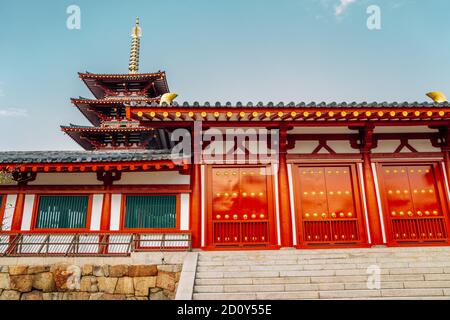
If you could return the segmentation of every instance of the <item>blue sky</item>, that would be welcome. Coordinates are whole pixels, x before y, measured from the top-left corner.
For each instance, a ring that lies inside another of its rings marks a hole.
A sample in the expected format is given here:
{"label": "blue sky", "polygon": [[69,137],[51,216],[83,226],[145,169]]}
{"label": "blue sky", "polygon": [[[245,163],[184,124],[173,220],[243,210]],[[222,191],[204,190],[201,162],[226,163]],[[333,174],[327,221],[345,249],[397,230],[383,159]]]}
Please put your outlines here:
{"label": "blue sky", "polygon": [[[65,150],[80,148],[59,130],[59,124],[88,124],[87,120],[69,102],[70,97],[92,97],[78,77],[77,72],[86,70],[97,73],[127,73],[131,29],[136,16],[140,16],[142,31],[140,72],[166,70],[171,91],[180,94],[176,101],[232,101],[294,102],[307,101],[426,101],[425,92],[437,90],[450,94],[450,1],[446,0],[149,0],[72,0],[0,1],[0,150]],[[66,27],[67,7],[73,4],[81,8],[81,30],[70,30]],[[381,10],[381,30],[369,30],[366,25],[368,5],[378,5]]]}

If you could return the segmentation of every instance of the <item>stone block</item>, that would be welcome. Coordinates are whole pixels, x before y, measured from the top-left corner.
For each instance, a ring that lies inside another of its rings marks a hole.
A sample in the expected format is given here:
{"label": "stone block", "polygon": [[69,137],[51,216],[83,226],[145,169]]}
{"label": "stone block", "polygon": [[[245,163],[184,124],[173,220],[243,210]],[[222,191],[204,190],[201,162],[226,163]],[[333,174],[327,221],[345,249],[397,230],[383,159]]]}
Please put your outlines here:
{"label": "stone block", "polygon": [[34,274],[46,272],[50,271],[50,267],[48,266],[43,265],[40,265],[36,266],[29,266],[28,269],[28,274]]}
{"label": "stone block", "polygon": [[90,294],[86,292],[64,292],[62,301],[63,300],[89,300],[90,296]]}
{"label": "stone block", "polygon": [[0,289],[10,289],[10,278],[9,274],[5,273],[0,273]]}
{"label": "stone block", "polygon": [[128,271],[128,266],[126,265],[114,265],[109,267],[109,276],[112,277],[122,277],[127,275]]}
{"label": "stone block", "polygon": [[97,277],[108,277],[109,275],[109,266],[107,265],[95,265],[93,268],[93,275]]}
{"label": "stone block", "polygon": [[80,291],[89,292],[96,292],[98,291],[97,278],[94,276],[85,276],[81,278],[80,285]]}
{"label": "stone block", "polygon": [[99,293],[93,293],[95,294],[91,294],[89,300],[126,300],[126,295],[120,294]]}
{"label": "stone block", "polygon": [[128,276],[133,277],[141,277],[154,276],[158,274],[158,270],[156,265],[130,265],[128,268]]}
{"label": "stone block", "polygon": [[158,271],[173,272],[181,272],[182,269],[182,265],[176,265],[170,264],[172,265],[158,265],[157,268]]}
{"label": "stone block", "polygon": [[9,266],[9,274],[12,275],[24,275],[28,273],[28,266],[24,265],[13,265]]}
{"label": "stone block", "polygon": [[33,275],[32,286],[36,289],[41,290],[44,292],[50,292],[56,290],[56,285],[53,276],[54,275],[50,272],[44,272],[42,273],[38,273]]}
{"label": "stone block", "polygon": [[129,277],[121,277],[123,278],[119,278],[114,293],[119,294],[126,294],[124,295],[131,294],[129,295],[134,294],[134,287],[133,278]]}
{"label": "stone block", "polygon": [[115,290],[118,280],[118,278],[109,277],[99,277],[97,278],[98,286],[98,290],[101,292],[112,294],[116,291]]}
{"label": "stone block", "polygon": [[169,300],[169,298],[165,295],[163,290],[161,290],[159,291],[150,293],[149,299],[152,300]]}
{"label": "stone block", "polygon": [[0,298],[0,300],[20,300],[21,293],[17,291],[11,290],[4,290],[1,295]]}
{"label": "stone block", "polygon": [[10,288],[17,291],[22,292],[30,292],[32,289],[33,280],[33,276],[31,275],[25,275],[27,274],[23,275],[10,276]]}
{"label": "stone block", "polygon": [[175,278],[175,274],[173,273],[161,271],[160,273],[159,271],[156,281],[156,286],[160,288],[168,290],[173,292],[175,289],[175,282],[176,284]]}
{"label": "stone block", "polygon": [[22,294],[21,299],[22,300],[43,300],[43,293],[40,291],[34,291],[30,292]]}
{"label": "stone block", "polygon": [[62,300],[64,295],[64,293],[62,292],[51,292],[49,293],[43,293],[43,300]]}
{"label": "stone block", "polygon": [[88,276],[93,274],[93,265],[89,264],[84,264],[83,266],[82,264],[81,271],[83,276]]}
{"label": "stone block", "polygon": [[138,296],[144,296],[148,297],[150,289],[155,287],[156,285],[156,277],[154,276],[152,277],[137,277],[133,278],[134,283],[135,295]]}

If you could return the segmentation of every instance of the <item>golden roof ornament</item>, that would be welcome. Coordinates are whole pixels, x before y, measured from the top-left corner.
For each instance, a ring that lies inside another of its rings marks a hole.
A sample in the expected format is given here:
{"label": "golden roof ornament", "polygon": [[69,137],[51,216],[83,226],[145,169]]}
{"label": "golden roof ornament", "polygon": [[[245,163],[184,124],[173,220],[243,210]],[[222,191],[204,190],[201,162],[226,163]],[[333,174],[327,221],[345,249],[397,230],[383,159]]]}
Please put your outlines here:
{"label": "golden roof ornament", "polygon": [[139,69],[139,57],[140,43],[140,39],[142,35],[142,31],[140,27],[139,26],[139,19],[137,16],[135,26],[133,27],[131,35],[132,39],[130,55],[129,64],[129,73],[132,74],[137,74]]}
{"label": "golden roof ornament", "polygon": [[427,96],[433,100],[433,101],[438,103],[447,102],[447,99],[445,95],[441,92],[436,91],[434,92],[430,92],[426,94]]}

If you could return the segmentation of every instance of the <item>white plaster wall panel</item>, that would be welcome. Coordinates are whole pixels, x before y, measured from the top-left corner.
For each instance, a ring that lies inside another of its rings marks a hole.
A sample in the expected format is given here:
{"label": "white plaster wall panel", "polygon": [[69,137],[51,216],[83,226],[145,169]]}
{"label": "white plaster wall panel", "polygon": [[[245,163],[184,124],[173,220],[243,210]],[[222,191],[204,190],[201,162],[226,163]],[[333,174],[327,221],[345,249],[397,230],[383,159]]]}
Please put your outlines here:
{"label": "white plaster wall panel", "polygon": [[292,128],[294,129],[288,131],[288,134],[331,134],[335,133],[342,134],[340,133],[349,134],[355,134],[358,132],[357,131],[349,129],[348,127],[323,127],[317,126],[319,127],[300,127]]}
{"label": "white plaster wall panel", "polygon": [[335,151],[337,153],[357,153],[360,151],[352,148],[349,141],[328,141],[327,143],[329,147]]}
{"label": "white plaster wall panel", "polygon": [[120,229],[121,207],[122,195],[120,194],[112,194],[111,199],[111,211],[110,226],[110,230],[118,230]]}
{"label": "white plaster wall panel", "polygon": [[296,141],[293,149],[288,150],[288,154],[311,154],[314,149],[318,146],[318,142],[316,141]]}
{"label": "white plaster wall panel", "polygon": [[180,195],[180,230],[189,230],[189,223],[190,203],[190,195],[184,193]]}
{"label": "white plaster wall panel", "polygon": [[25,196],[24,207],[22,218],[21,230],[26,231],[27,231],[31,230],[32,218],[35,198],[35,195],[31,194]]}
{"label": "white plaster wall panel", "polygon": [[372,150],[373,153],[393,153],[400,144],[400,141],[398,140],[379,140],[378,143],[377,147]]}
{"label": "white plaster wall panel", "polygon": [[4,211],[2,224],[0,226],[2,230],[6,231],[11,230],[11,225],[17,198],[17,194],[8,194],[6,200],[5,209]]}
{"label": "white plaster wall panel", "polygon": [[94,194],[92,198],[92,206],[91,213],[90,230],[93,231],[99,231],[100,229],[102,212],[103,202],[103,194]]}
{"label": "white plaster wall panel", "polygon": [[374,130],[374,134],[381,133],[408,133],[429,132],[438,132],[438,130],[428,128],[428,126],[398,126],[394,127],[390,126],[376,126]]}
{"label": "white plaster wall panel", "polygon": [[113,183],[116,185],[139,185],[144,184],[148,185],[157,184],[190,184],[190,179],[189,175],[183,175],[176,171],[158,171],[156,172],[123,172],[120,180]]}
{"label": "white plaster wall panel", "polygon": [[103,183],[97,180],[96,173],[38,173],[34,181],[29,182],[29,185],[100,185]]}
{"label": "white plaster wall panel", "polygon": [[439,148],[433,147],[430,140],[426,139],[412,139],[408,141],[410,145],[414,148],[419,152],[439,152],[442,150]]}
{"label": "white plaster wall panel", "polygon": [[277,235],[277,241],[278,245],[281,245],[281,227],[280,222],[279,201],[279,195],[278,190],[279,186],[278,177],[278,164],[272,164],[271,169],[272,167],[272,172],[276,173],[273,175],[274,183],[274,190],[273,190],[275,198],[275,211],[276,215]]}
{"label": "white plaster wall panel", "polygon": [[[263,128],[223,128],[225,129],[217,128],[212,128],[204,132],[204,135],[209,135],[205,141],[214,140],[204,149],[203,154],[207,156],[223,155],[232,152],[239,155],[245,155],[244,151],[240,149],[234,152],[235,146],[235,137],[238,135],[242,135],[237,140],[239,144],[243,144],[244,148],[248,150],[255,155],[262,154],[267,155],[269,151],[267,147],[270,139],[269,135],[270,131]],[[258,139],[258,143],[252,140]],[[211,139],[213,135],[216,139]],[[250,139],[251,141],[246,141],[246,139]],[[220,158],[216,160],[223,160]]]}
{"label": "white plaster wall panel", "polygon": [[206,182],[205,171],[205,166],[201,164],[201,215],[201,242],[202,246],[205,246],[206,239],[205,228],[206,219],[205,214],[206,199],[205,194],[206,196],[205,187]]}

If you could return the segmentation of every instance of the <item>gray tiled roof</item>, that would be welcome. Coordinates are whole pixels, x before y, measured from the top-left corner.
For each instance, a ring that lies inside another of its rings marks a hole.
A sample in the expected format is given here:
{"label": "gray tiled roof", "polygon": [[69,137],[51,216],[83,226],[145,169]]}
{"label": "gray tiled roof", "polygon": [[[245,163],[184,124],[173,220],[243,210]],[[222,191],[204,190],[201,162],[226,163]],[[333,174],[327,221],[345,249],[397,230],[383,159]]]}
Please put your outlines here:
{"label": "gray tiled roof", "polygon": [[[439,103],[431,102],[328,102],[330,103],[322,102],[301,102],[297,103],[293,102],[277,102],[279,103],[269,102],[265,103],[261,102],[246,102],[248,103],[238,102],[233,103],[229,102],[207,102],[201,103],[196,101],[191,103],[187,102],[177,103],[179,102],[174,101],[171,107],[226,107],[230,108],[251,107],[267,107],[272,108],[279,107],[319,108],[414,108],[418,107],[431,108],[435,108],[450,107],[450,103],[448,102]],[[149,103],[149,106],[157,106],[160,104],[154,103]]]}
{"label": "gray tiled roof", "polygon": [[147,150],[131,151],[126,151],[12,151],[0,152],[0,163],[79,163],[102,162],[129,161],[146,161],[169,160],[173,159],[173,158],[169,150]]}

